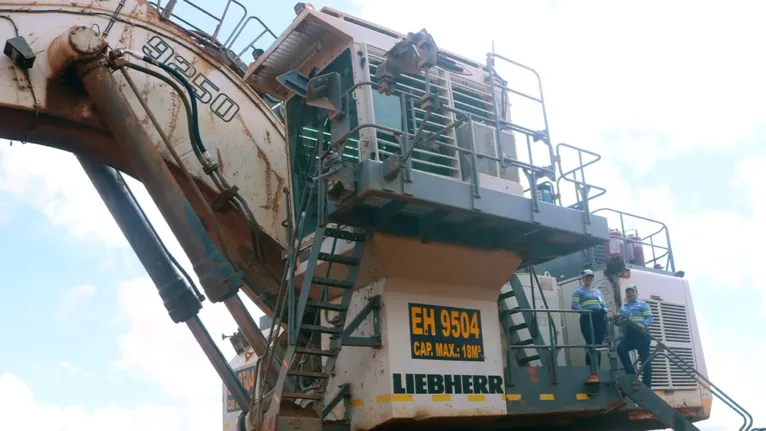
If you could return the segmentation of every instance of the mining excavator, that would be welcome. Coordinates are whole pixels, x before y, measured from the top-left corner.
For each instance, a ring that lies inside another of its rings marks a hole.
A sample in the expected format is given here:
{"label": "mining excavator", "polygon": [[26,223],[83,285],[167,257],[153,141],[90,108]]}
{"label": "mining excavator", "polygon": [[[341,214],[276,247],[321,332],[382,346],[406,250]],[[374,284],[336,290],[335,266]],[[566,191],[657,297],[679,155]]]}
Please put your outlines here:
{"label": "mining excavator", "polygon": [[[426,30],[403,34],[333,9],[298,3],[290,26],[277,35],[241,1],[143,0],[0,0],[0,34],[5,51],[0,61],[0,137],[73,152],[155,284],[172,321],[186,323],[223,382],[223,430],[359,430],[652,429],[697,430],[695,423],[710,417],[713,396],[742,415],[741,431],[752,428],[752,416],[708,379],[689,284],[675,267],[668,229],[660,222],[591,204],[607,190],[586,181],[585,171],[601,157],[585,149],[551,140],[540,78],[535,70],[492,51],[482,63],[439,48]],[[616,315],[628,284],[640,286],[640,298],[650,305],[656,322],[650,327],[652,388],[621,370],[614,347],[631,322]],[[584,268],[592,270],[609,310],[605,342],[587,344],[577,325],[581,312],[568,306]],[[161,241],[121,175],[140,179],[193,265],[196,278],[187,275]],[[239,327],[230,340],[238,355],[228,362],[197,315],[205,300],[226,306]],[[251,300],[266,315],[258,324],[244,305]],[[516,86],[531,81],[530,90]]]}

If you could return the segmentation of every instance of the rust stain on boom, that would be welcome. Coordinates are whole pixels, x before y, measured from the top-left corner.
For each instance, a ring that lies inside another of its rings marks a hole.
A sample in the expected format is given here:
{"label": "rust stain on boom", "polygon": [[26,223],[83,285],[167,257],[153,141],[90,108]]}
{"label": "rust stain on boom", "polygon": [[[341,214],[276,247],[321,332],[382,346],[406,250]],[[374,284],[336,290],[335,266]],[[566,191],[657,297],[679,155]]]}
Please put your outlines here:
{"label": "rust stain on boom", "polygon": [[[279,288],[283,267],[281,237],[284,229],[280,224],[286,215],[279,202],[285,200],[284,160],[273,160],[285,152],[280,139],[273,142],[262,137],[284,135],[281,124],[255,93],[241,83],[235,73],[200,47],[193,36],[173,23],[162,20],[153,6],[142,0],[129,2],[116,16],[114,6],[98,2],[62,3],[58,9],[42,16],[46,5],[31,5],[23,10],[11,3],[13,25],[32,47],[38,59],[30,72],[29,87],[21,79],[12,84],[5,79],[22,75],[10,65],[10,72],[0,72],[0,79],[5,86],[4,95],[13,99],[0,98],[1,138],[44,145],[78,154],[120,170],[137,179],[137,174],[85,91],[73,64],[95,54],[102,46],[87,46],[92,40],[78,38],[81,29],[92,31],[94,23],[103,31],[113,15],[116,19],[107,41],[115,48],[132,48],[144,52],[152,40],[165,40],[172,45],[173,54],[186,56],[197,77],[207,79],[208,73],[216,90],[203,101],[197,93],[201,133],[206,144],[221,161],[226,157],[229,180],[239,187],[254,210],[268,201],[269,212],[256,212],[255,219],[266,231],[257,232],[261,253],[254,252],[250,224],[232,205],[224,205],[210,219],[208,206],[219,194],[200,172],[192,172],[194,185],[169,158],[167,148],[161,143],[158,148],[172,176],[216,246],[230,250],[232,261],[248,282],[241,289],[269,315]],[[143,77],[137,82],[143,97],[153,106],[162,107],[161,121],[167,123],[165,130],[188,169],[198,169],[197,161],[189,158],[189,131],[184,108],[180,98],[166,85],[155,78]],[[65,31],[32,31],[33,23],[44,16],[66,18],[72,25]],[[212,104],[214,97],[224,98],[239,106],[229,125],[214,115]],[[144,129],[159,143],[153,126],[143,111],[137,110],[139,117],[135,127]],[[122,92],[135,108],[136,97],[123,86]],[[277,186],[263,192],[258,187],[275,181]],[[221,142],[237,142],[237,146],[223,147]],[[195,187],[201,191],[206,203],[196,196]],[[256,132],[253,124],[269,126]],[[216,223],[221,229],[221,239],[215,232]],[[263,165],[252,165],[253,157]],[[252,121],[257,113],[263,118]],[[245,100],[255,105],[245,107]],[[261,262],[253,258],[261,254]]]}

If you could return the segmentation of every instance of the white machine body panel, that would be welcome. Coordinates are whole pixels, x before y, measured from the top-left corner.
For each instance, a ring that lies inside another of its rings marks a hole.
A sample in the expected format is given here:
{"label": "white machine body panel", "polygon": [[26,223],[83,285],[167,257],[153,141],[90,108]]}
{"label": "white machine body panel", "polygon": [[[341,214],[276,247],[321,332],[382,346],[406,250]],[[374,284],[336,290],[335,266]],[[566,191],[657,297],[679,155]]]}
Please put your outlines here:
{"label": "white machine body panel", "polygon": [[[144,0],[125,0],[106,38],[111,49],[122,48],[140,52],[183,73],[194,88],[199,112],[199,130],[209,155],[217,161],[229,183],[237,185],[263,231],[282,246],[286,245],[285,230],[280,224],[286,219],[284,188],[288,185],[288,168],[284,126],[279,119],[255,92],[234,72],[210,55],[175,26],[161,19],[154,7]],[[9,18],[37,55],[36,59],[26,78],[7,56],[0,54],[0,108],[28,111],[53,116],[96,128],[104,128],[89,99],[65,86],[57,85],[56,58],[51,58],[49,47],[54,39],[76,26],[106,29],[120,1],[50,0],[43,3],[24,0],[0,0],[1,13]],[[168,85],[153,77],[131,70],[131,76],[159,122],[191,174],[215,190],[215,186],[205,173],[192,150],[186,113],[180,97]],[[171,162],[170,155],[155,128],[121,73],[113,73],[120,87],[163,157]],[[3,20],[0,24],[0,40],[4,41],[18,35],[9,21]],[[29,140],[35,142],[35,130],[30,130]]]}
{"label": "white machine body panel", "polygon": [[[620,291],[615,293],[603,271],[596,271],[594,285],[603,293],[610,317],[616,315],[619,311],[615,301],[615,294],[619,295],[620,303],[624,303],[624,288],[630,285],[636,285],[638,289],[638,298],[650,304],[655,320],[649,330],[653,336],[660,340],[687,363],[693,366],[703,375],[707,374],[705,362],[689,284],[686,279],[655,271],[631,268],[629,278],[620,278]],[[701,407],[709,409],[712,398],[710,391],[701,385],[692,377],[686,374],[680,366],[663,357],[658,357],[652,361],[652,389],[675,408]],[[584,339],[579,328],[578,315],[566,314],[564,318],[564,337],[568,344],[584,344]],[[570,308],[573,291],[581,286],[581,280],[577,278],[560,282],[563,307]],[[585,352],[570,349],[567,353],[567,363],[571,365],[585,365]],[[602,369],[608,370],[609,364],[605,357],[602,363]],[[633,351],[633,361],[639,359]]]}
{"label": "white machine body panel", "polygon": [[[505,415],[507,411],[504,393],[502,335],[495,295],[488,297],[485,289],[470,290],[463,286],[438,285],[387,278],[355,291],[350,307],[349,322],[359,312],[373,295],[381,295],[380,323],[383,346],[379,348],[359,347],[344,347],[337,360],[335,373],[327,388],[336,388],[343,383],[350,383],[352,396],[350,414],[353,431],[369,429],[393,419],[399,419]],[[352,335],[361,337],[373,335],[373,327],[371,315]],[[333,420],[344,414],[339,406],[328,420]],[[329,337],[324,337],[323,348],[329,347]],[[330,389],[327,399],[335,395]],[[434,296],[433,291],[440,291],[440,296]]]}

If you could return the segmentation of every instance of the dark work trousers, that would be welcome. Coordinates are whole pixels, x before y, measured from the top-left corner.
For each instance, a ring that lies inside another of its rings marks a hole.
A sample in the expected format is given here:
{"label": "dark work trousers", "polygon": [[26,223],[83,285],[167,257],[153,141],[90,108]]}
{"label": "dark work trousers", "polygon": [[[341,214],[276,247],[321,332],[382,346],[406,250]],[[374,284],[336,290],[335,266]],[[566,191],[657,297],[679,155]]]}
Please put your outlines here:
{"label": "dark work trousers", "polygon": [[[583,336],[587,344],[602,344],[604,341],[606,326],[603,312],[599,311],[596,311],[591,313],[583,313],[580,317],[580,328]],[[601,365],[601,352],[595,352],[599,370]],[[586,364],[590,366],[591,360],[591,355],[588,354],[586,349]],[[591,335],[591,315],[592,317],[593,326],[592,337]]]}
{"label": "dark work trousers", "polygon": [[635,375],[635,370],[631,361],[629,353],[633,350],[637,350],[641,362],[643,366],[643,372],[642,381],[646,386],[651,387],[651,363],[645,363],[648,359],[650,355],[650,345],[651,341],[649,337],[637,329],[627,329],[624,337],[617,347],[617,353],[627,374],[631,375]]}

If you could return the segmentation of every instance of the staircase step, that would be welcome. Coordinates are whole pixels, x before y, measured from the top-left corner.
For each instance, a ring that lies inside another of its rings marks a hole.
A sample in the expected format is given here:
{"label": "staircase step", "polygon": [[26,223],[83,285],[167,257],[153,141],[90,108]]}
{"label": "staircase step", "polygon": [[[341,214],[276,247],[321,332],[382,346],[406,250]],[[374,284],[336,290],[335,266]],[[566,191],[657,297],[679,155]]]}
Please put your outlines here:
{"label": "staircase step", "polygon": [[293,399],[304,399],[319,400],[323,400],[323,395],[319,394],[309,394],[289,392],[282,392],[282,398]]}
{"label": "staircase step", "polygon": [[299,329],[330,334],[339,334],[343,332],[343,328],[335,327],[328,327],[316,325],[302,324]]}
{"label": "staircase step", "polygon": [[320,372],[314,372],[295,370],[288,370],[287,374],[291,376],[310,377],[320,378],[323,379],[327,379],[329,378],[329,374]]}
{"label": "staircase step", "polygon": [[326,350],[310,349],[311,348],[296,347],[295,352],[298,353],[319,356],[326,356],[328,357],[335,356],[335,352]]}
{"label": "staircase step", "polygon": [[351,266],[355,265],[359,265],[360,261],[358,258],[347,256],[333,254],[327,253],[319,253],[318,259],[323,261],[341,264]]}
{"label": "staircase step", "polygon": [[361,242],[366,240],[365,234],[361,233],[351,232],[334,228],[327,228],[325,232],[325,236],[327,236],[350,241]]}
{"label": "staircase step", "polygon": [[517,346],[531,345],[535,343],[533,339],[527,339],[529,340],[524,340],[511,343],[514,345]]}
{"label": "staircase step", "polygon": [[506,316],[512,315],[521,312],[521,307],[519,306],[502,311],[501,314],[501,315]]}
{"label": "staircase step", "polygon": [[512,290],[509,291],[504,293],[502,293],[499,295],[499,299],[502,300],[515,296],[515,292]]}
{"label": "staircase step", "polygon": [[616,383],[626,397],[632,400],[639,406],[650,413],[664,425],[668,428],[672,428],[675,431],[700,431],[697,427],[684,417],[682,413],[676,410],[663,399],[642,383],[635,381],[635,376],[631,375],[622,375],[616,377]]}
{"label": "staircase step", "polygon": [[306,304],[307,307],[319,308],[320,309],[335,311],[346,311],[347,307],[341,304],[336,304],[317,301],[312,301],[308,300]]}
{"label": "staircase step", "polygon": [[317,285],[333,287],[347,289],[352,289],[354,285],[354,281],[341,280],[337,280],[325,278],[320,278],[316,277],[312,279],[312,283]]}
{"label": "staircase step", "polygon": [[514,332],[515,332],[522,329],[527,329],[528,327],[529,326],[525,323],[520,323],[522,324],[514,325],[509,327],[509,331]]}
{"label": "staircase step", "polygon": [[539,360],[541,359],[539,355],[533,355],[531,356],[522,358],[518,360],[518,363],[523,366],[523,365],[527,365],[534,361]]}

